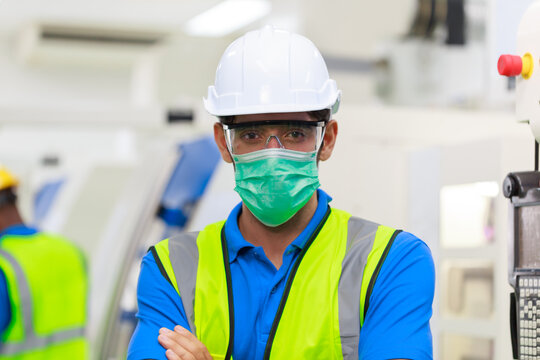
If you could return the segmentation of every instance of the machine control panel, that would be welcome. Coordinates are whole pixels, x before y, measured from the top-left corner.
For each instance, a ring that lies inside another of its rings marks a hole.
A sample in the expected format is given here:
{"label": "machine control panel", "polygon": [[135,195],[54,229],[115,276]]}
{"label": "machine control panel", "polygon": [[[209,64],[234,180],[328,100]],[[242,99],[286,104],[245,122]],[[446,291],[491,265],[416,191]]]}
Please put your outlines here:
{"label": "machine control panel", "polygon": [[540,360],[540,171],[509,173],[503,184],[503,194],[510,199],[510,225],[512,229],[509,241],[509,265],[508,272],[510,285],[514,288],[514,293],[511,298],[511,307],[510,311],[513,357],[520,360]]}
{"label": "machine control panel", "polygon": [[518,122],[527,123],[531,129],[535,140],[535,154],[534,171],[509,173],[503,184],[503,193],[510,201],[510,230],[508,260],[508,280],[514,291],[510,297],[510,324],[513,358],[521,360],[540,359],[540,174],[539,169],[540,147],[540,71],[537,67],[540,63],[540,0],[535,0],[529,7],[521,19],[517,35],[516,55],[504,55],[499,59],[498,70],[502,76],[516,76],[516,115]]}
{"label": "machine control panel", "polygon": [[519,291],[518,298],[519,304],[518,308],[519,314],[519,349],[520,359],[527,360],[540,360],[540,276],[520,276],[518,282],[518,287]]}

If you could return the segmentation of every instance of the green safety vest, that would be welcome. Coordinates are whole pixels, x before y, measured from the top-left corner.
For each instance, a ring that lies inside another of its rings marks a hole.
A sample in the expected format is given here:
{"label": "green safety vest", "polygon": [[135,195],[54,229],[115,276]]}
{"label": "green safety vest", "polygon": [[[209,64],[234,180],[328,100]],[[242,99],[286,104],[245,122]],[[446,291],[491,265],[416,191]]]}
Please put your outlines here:
{"label": "green safety vest", "polygon": [[57,236],[41,233],[29,236],[7,235],[0,238],[0,268],[5,275],[11,308],[11,320],[6,330],[0,336],[0,359],[17,359],[21,360],[38,359],[87,359],[87,345],[84,335],[86,315],[87,276],[83,256],[74,245]]}
{"label": "green safety vest", "polygon": [[[400,231],[355,217],[343,211],[329,208],[325,216],[298,256],[291,271],[267,342],[264,359],[358,359],[358,348],[360,332],[369,304],[369,298],[379,272],[394,239]],[[199,233],[187,233],[162,241],[151,249],[163,276],[172,284],[181,297],[191,329],[207,348],[214,359],[231,359],[234,330],[234,309],[231,278],[223,221],[208,226]]]}

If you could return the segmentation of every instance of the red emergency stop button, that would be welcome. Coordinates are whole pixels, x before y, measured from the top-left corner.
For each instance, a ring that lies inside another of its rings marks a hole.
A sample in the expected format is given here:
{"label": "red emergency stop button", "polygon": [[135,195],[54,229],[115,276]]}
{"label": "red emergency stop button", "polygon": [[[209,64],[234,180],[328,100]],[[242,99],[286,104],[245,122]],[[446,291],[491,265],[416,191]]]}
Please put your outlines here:
{"label": "red emergency stop button", "polygon": [[511,77],[512,76],[519,76],[522,72],[523,64],[521,56],[509,55],[501,55],[498,61],[498,70],[500,75]]}

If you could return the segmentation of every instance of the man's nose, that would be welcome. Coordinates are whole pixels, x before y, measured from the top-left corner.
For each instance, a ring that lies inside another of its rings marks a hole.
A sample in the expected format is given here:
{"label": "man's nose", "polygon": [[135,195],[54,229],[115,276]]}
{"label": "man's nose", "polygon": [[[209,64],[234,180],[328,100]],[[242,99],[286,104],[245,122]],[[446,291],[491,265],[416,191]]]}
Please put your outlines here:
{"label": "man's nose", "polygon": [[267,139],[267,140],[265,144],[265,148],[282,148],[284,147],[277,136],[275,135],[270,135]]}

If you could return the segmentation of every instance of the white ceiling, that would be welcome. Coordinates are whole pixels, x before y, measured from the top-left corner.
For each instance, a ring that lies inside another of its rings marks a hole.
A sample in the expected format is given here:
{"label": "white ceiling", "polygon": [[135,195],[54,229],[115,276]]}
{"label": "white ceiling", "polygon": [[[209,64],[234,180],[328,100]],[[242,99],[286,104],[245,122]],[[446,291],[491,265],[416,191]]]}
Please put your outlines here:
{"label": "white ceiling", "polygon": [[[27,24],[48,24],[90,26],[99,28],[165,32],[171,36],[162,49],[155,95],[163,104],[171,104],[183,97],[193,97],[199,101],[205,95],[207,86],[212,83],[219,58],[228,44],[245,31],[269,24],[304,34],[316,44],[327,59],[331,76],[337,80],[347,102],[357,102],[373,94],[373,81],[355,65],[376,58],[378,48],[406,32],[416,7],[416,0],[387,0],[383,1],[359,0],[271,0],[272,11],[268,16],[233,33],[220,38],[195,38],[183,33],[183,25],[190,19],[218,3],[219,0],[0,0],[0,49],[11,49],[17,45],[16,37]],[[85,65],[70,67],[66,65],[74,51],[67,47],[54,59],[61,59],[57,64],[17,64],[11,55],[3,56],[0,50],[0,67],[5,64],[3,71],[13,84],[2,89],[0,84],[0,93],[11,94],[14,84],[32,84],[39,80],[42,87],[62,89],[62,94],[76,93],[82,89],[96,98],[104,98],[104,103],[110,100],[101,89],[105,86],[114,94],[123,94],[133,81],[126,77],[126,70],[98,69],[88,68],[88,57]],[[25,103],[44,101],[34,90],[35,86],[18,86]],[[67,102],[65,94],[46,100],[52,103]],[[122,79],[124,85],[108,83],[107,77],[111,79]],[[102,77],[102,85],[97,86],[94,73]]]}
{"label": "white ceiling", "polygon": [[90,24],[106,26],[116,26],[152,28],[159,29],[164,28],[180,30],[181,25],[189,19],[219,2],[219,0],[192,0],[188,1],[176,0],[93,0],[89,1],[77,0],[0,0],[0,29],[4,31],[12,31],[25,23],[34,21],[79,24]]}
{"label": "white ceiling", "polygon": [[[262,21],[303,33],[312,39],[320,48],[323,53],[328,53],[334,56],[363,57],[373,55],[380,41],[394,37],[404,33],[409,25],[416,4],[416,0],[390,0],[382,1],[360,0],[270,0],[272,7],[270,15]],[[163,30],[175,33],[180,33],[185,22],[200,13],[218,3],[221,0],[47,0],[0,0],[0,32],[15,32],[29,22],[41,22],[116,27],[138,28],[152,30]],[[242,29],[232,36],[242,33],[246,30]],[[260,24],[253,24],[249,27],[256,27]],[[229,41],[230,35],[224,41]]]}

